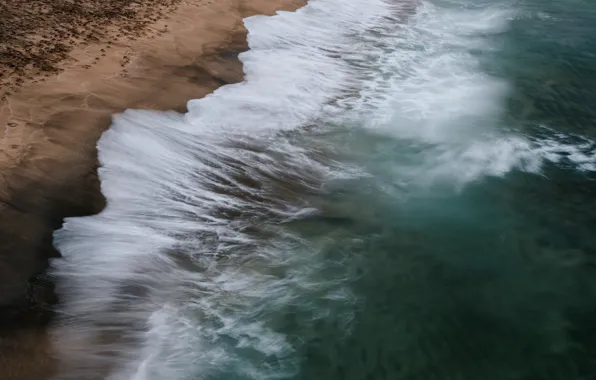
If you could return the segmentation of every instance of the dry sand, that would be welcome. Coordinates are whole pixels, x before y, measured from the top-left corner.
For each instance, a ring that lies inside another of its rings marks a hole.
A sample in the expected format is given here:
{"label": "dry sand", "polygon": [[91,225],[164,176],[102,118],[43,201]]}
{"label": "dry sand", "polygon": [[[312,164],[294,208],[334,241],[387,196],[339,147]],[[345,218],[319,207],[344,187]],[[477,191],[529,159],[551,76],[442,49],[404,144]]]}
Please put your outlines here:
{"label": "dry sand", "polygon": [[280,9],[292,10],[304,4],[304,0],[128,0],[85,0],[76,2],[61,0],[9,0],[0,4],[0,18],[5,21],[0,30],[0,214],[0,380],[44,379],[50,376],[55,366],[44,326],[51,316],[49,307],[55,300],[50,282],[43,275],[49,257],[57,255],[51,244],[52,231],[59,227],[63,217],[96,213],[102,209],[105,201],[99,191],[96,144],[102,132],[109,127],[111,115],[127,108],[172,109],[183,111],[188,100],[202,97],[222,85],[242,80],[242,69],[236,54],[246,49],[246,32],[241,19],[254,14],[271,14]]}

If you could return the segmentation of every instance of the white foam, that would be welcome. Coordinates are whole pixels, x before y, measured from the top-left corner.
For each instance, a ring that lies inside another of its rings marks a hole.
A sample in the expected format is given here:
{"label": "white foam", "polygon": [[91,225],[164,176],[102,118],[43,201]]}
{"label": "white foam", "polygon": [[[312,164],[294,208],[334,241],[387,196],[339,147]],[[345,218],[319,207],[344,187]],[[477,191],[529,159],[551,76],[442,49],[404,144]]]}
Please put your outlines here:
{"label": "white foam", "polygon": [[377,133],[387,134],[395,138],[414,138],[431,143],[459,140],[465,135],[486,131],[486,123],[500,115],[502,99],[509,89],[506,82],[483,73],[476,52],[490,49],[490,45],[481,36],[499,33],[506,29],[511,13],[507,8],[495,7],[479,10],[472,10],[450,4],[441,7],[424,2],[408,22],[408,27],[385,33],[384,44],[379,46],[378,59],[368,61],[367,71],[374,74],[370,80],[366,81],[351,107],[353,112],[348,116],[356,120],[363,120],[364,127]]}

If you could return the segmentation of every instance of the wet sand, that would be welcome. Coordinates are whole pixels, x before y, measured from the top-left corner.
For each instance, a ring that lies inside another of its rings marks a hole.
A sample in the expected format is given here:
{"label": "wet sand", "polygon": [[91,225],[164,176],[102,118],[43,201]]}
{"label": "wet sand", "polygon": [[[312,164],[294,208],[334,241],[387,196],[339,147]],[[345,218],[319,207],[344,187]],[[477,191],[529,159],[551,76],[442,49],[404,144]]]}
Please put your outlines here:
{"label": "wet sand", "polygon": [[[109,0],[106,7],[95,9],[91,1],[81,2],[92,11],[83,12],[68,1],[10,1],[0,6],[0,14],[5,19],[15,17],[22,22],[0,36],[0,97],[0,262],[0,380],[43,379],[51,376],[56,364],[51,358],[51,346],[44,327],[51,319],[51,305],[56,301],[51,282],[43,273],[50,257],[59,256],[52,245],[52,231],[60,227],[63,217],[98,213],[106,202],[98,189],[96,142],[109,126],[112,114],[131,108],[184,111],[187,100],[202,97],[222,85],[242,81],[243,72],[237,54],[246,49],[246,32],[241,19],[254,14],[271,14],[280,9],[292,10],[304,4],[305,0],[171,0],[135,2],[127,0]],[[47,16],[55,2],[65,11],[56,16]],[[26,11],[34,13],[28,22],[21,13]],[[118,9],[128,10],[122,18]]]}

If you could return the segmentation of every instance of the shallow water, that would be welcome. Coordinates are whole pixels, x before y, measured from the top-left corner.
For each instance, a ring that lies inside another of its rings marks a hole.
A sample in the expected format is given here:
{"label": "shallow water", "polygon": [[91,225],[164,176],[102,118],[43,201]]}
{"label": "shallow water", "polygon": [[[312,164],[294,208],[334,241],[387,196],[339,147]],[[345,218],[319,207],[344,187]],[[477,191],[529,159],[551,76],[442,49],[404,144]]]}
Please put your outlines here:
{"label": "shallow water", "polygon": [[69,219],[55,235],[55,244],[66,258],[53,264],[60,294],[66,300],[57,339],[80,339],[81,343],[65,345],[65,357],[77,359],[59,378],[80,378],[103,368],[102,378],[117,379],[591,379],[596,371],[594,256],[596,241],[591,237],[596,213],[593,182],[596,169],[592,72],[596,66],[596,46],[591,38],[596,30],[596,14],[586,0],[555,4],[533,0],[519,2],[468,0],[405,2],[382,0],[312,0],[303,10],[270,18],[258,17],[247,19],[251,51],[243,54],[247,81],[224,87],[204,99],[190,101],[188,115],[128,111],[118,117],[99,143],[102,187],[109,206],[98,216]]}

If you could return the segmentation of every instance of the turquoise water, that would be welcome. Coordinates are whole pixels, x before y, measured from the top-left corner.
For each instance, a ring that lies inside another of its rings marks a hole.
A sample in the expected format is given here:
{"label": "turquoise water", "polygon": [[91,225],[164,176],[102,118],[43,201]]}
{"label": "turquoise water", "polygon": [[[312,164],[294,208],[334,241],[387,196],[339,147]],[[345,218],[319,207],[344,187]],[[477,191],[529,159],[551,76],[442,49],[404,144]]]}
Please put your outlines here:
{"label": "turquoise water", "polygon": [[[302,370],[297,379],[417,379],[524,380],[553,379],[575,380],[596,378],[596,189],[594,172],[580,170],[576,164],[563,158],[558,163],[545,163],[539,174],[515,169],[503,175],[481,177],[461,187],[440,186],[417,188],[399,188],[388,191],[384,184],[394,173],[386,167],[400,167],[404,161],[420,159],[422,148],[404,140],[355,133],[342,140],[354,161],[369,166],[374,176],[330,189],[321,218],[297,227],[306,236],[332,240],[329,257],[346,259],[345,271],[356,276],[351,288],[358,300],[355,314],[348,329],[333,318],[317,323],[302,352]],[[575,145],[596,135],[596,8],[588,1],[555,2],[529,0],[515,3],[516,14],[505,31],[485,36],[491,51],[472,51],[480,60],[483,71],[510,84],[496,128],[536,139],[549,138]],[[469,3],[458,6],[483,8],[487,4]],[[594,151],[594,144],[587,143],[586,152]]]}

